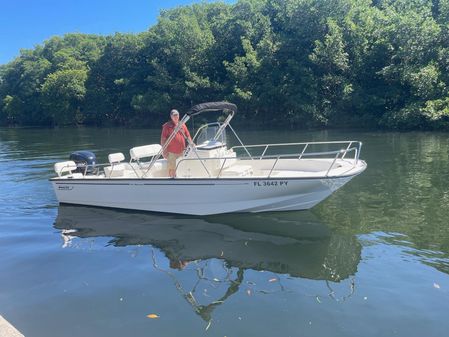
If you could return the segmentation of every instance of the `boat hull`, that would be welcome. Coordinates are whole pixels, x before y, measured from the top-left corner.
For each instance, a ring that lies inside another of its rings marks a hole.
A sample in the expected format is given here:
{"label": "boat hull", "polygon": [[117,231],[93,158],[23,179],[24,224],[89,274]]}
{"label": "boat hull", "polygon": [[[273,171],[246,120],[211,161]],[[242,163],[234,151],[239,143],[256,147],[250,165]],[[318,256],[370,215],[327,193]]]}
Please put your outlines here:
{"label": "boat hull", "polygon": [[321,178],[288,178],[266,179],[247,178],[225,179],[61,179],[55,178],[51,180],[58,200],[61,203],[96,206],[158,212],[197,215],[206,215],[237,212],[254,212],[300,210],[309,209],[322,201],[353,178],[355,174],[350,176]]}

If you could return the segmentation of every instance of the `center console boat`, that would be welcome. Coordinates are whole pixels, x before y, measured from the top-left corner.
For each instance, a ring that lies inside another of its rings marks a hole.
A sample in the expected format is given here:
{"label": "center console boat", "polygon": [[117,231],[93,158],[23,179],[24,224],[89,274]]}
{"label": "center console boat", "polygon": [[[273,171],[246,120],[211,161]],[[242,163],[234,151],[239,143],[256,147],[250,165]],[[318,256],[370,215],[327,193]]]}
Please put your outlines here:
{"label": "center console boat", "polygon": [[[123,153],[113,153],[108,156],[108,164],[97,164],[93,154],[80,150],[76,159],[54,164],[57,176],[50,179],[59,202],[63,203],[182,214],[203,215],[238,212],[254,212],[300,210],[308,209],[316,205],[366,169],[366,163],[359,159],[362,143],[358,141],[309,142],[271,144],[244,145],[230,123],[238,108],[234,104],[226,102],[212,102],[195,105],[184,115],[164,145],[152,144],[130,148],[128,161]],[[161,155],[174,136],[191,117],[212,111],[222,111],[228,114],[224,121],[206,124],[199,128],[192,142],[187,139],[188,145],[182,157],[177,159],[175,179],[168,176],[167,161]],[[239,145],[228,148],[226,130],[230,130]],[[87,160],[80,160],[80,153],[85,156]]]}

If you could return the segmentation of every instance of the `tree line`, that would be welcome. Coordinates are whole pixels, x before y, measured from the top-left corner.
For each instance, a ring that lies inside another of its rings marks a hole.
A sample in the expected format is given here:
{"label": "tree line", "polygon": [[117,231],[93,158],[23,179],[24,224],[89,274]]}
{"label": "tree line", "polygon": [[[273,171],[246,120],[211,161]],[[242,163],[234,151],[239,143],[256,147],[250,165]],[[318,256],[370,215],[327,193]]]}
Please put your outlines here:
{"label": "tree line", "polygon": [[19,57],[0,67],[0,124],[11,126],[117,125],[159,127],[171,108],[177,108],[182,112],[192,105],[206,101],[227,100],[238,104],[239,112],[236,116],[238,123],[260,127],[353,127],[395,129],[449,129],[449,0],[240,0],[234,4],[210,2],[178,7],[160,13],[157,23],[143,33],[105,36],[82,34],[68,34],[61,37],[53,37],[31,50],[22,50]]}

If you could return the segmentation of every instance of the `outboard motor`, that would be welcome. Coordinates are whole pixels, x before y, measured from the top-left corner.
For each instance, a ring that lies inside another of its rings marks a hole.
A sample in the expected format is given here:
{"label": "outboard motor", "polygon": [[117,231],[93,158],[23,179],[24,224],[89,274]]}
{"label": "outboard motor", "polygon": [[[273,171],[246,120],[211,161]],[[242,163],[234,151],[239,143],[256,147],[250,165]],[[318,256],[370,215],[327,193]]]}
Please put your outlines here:
{"label": "outboard motor", "polygon": [[[70,160],[74,161],[76,163],[77,167],[77,168],[74,172],[78,173],[82,173],[88,175],[96,174],[97,170],[95,166],[96,164],[96,156],[93,152],[84,150],[82,151],[77,151],[70,154]],[[86,168],[87,165],[87,170]]]}

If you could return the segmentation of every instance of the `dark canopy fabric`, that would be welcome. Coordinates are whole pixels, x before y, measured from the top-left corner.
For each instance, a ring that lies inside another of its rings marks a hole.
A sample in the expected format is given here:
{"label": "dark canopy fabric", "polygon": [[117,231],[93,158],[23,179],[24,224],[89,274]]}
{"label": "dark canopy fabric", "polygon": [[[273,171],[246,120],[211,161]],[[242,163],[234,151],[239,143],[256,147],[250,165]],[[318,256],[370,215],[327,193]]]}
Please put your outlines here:
{"label": "dark canopy fabric", "polygon": [[206,102],[208,103],[204,103],[198,104],[190,108],[186,113],[186,114],[190,116],[194,116],[199,114],[205,111],[213,111],[226,110],[230,110],[236,113],[237,109],[237,105],[227,102]]}

